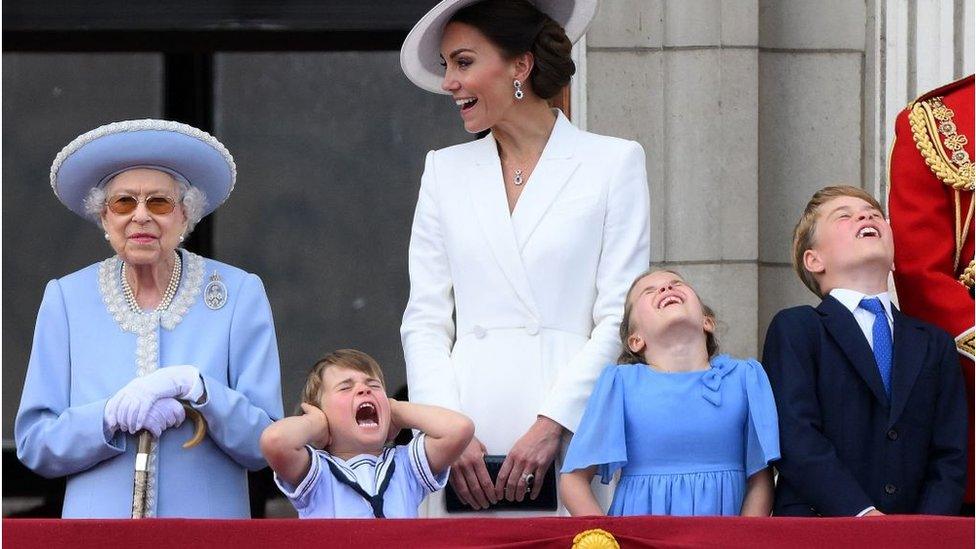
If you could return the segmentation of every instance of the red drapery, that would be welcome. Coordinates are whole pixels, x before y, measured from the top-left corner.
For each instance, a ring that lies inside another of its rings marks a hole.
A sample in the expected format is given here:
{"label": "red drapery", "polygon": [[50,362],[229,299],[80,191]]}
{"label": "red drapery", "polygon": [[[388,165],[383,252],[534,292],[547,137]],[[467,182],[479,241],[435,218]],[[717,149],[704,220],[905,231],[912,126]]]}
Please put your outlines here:
{"label": "red drapery", "polygon": [[597,518],[350,520],[189,520],[183,519],[109,520],[3,519],[3,545],[23,549],[34,547],[48,549],[60,547],[82,548],[179,547],[183,546],[243,549],[272,547],[411,548],[452,548],[503,547],[507,549],[570,548],[577,533],[598,528],[611,532],[622,548],[761,547],[883,547],[887,549],[903,547],[973,548],[975,521],[971,518],[893,516],[880,518],[802,519],[780,518],[690,518],[662,517]]}

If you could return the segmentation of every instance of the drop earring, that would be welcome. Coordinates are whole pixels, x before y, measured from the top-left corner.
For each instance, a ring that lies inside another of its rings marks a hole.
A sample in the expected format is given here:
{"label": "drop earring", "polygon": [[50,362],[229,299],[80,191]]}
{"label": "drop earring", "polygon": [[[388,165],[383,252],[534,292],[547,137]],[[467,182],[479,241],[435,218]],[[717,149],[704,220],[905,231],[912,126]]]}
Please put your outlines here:
{"label": "drop earring", "polygon": [[522,90],[522,84],[520,80],[516,79],[513,84],[515,89],[514,96],[516,100],[522,100],[524,96],[524,92]]}

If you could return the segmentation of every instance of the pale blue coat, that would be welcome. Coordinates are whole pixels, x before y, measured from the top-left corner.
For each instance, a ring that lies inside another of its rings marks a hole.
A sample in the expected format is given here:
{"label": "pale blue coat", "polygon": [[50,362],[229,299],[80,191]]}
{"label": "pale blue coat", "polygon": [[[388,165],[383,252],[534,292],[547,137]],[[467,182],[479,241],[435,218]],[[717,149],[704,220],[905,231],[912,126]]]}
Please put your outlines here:
{"label": "pale blue coat", "polygon": [[[207,396],[205,403],[195,406],[208,421],[208,432],[203,442],[192,450],[180,447],[192,434],[191,421],[163,433],[151,461],[154,501],[150,501],[154,516],[249,518],[247,471],[266,467],[257,442],[264,428],[282,416],[278,348],[269,304],[260,278],[236,268],[182,251],[184,270],[176,297],[166,314],[130,312],[122,299],[118,259],[114,257],[48,283],[39,310],[27,376],[15,426],[18,458],[29,468],[46,477],[68,476],[63,517],[125,518],[131,514],[136,437],[119,431],[109,439],[103,429],[103,412],[108,398],[138,375],[162,367],[187,364],[196,366],[202,374]],[[214,311],[205,305],[201,294],[215,271],[227,289],[227,303]],[[154,351],[158,341],[158,361]]]}

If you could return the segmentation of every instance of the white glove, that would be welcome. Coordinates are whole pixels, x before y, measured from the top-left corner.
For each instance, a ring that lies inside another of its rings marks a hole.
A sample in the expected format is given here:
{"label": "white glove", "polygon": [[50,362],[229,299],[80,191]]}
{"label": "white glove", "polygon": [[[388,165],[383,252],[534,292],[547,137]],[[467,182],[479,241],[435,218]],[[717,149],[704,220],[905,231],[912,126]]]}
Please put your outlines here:
{"label": "white glove", "polygon": [[104,421],[109,430],[121,429],[130,433],[134,433],[145,427],[147,414],[154,403],[163,398],[185,399],[200,379],[199,371],[195,366],[184,365],[161,368],[150,374],[134,379],[109,399],[105,409]]}
{"label": "white glove", "polygon": [[143,428],[149,431],[154,437],[158,438],[162,432],[169,428],[181,425],[185,418],[185,411],[183,405],[175,399],[167,397],[157,400],[148,410]]}

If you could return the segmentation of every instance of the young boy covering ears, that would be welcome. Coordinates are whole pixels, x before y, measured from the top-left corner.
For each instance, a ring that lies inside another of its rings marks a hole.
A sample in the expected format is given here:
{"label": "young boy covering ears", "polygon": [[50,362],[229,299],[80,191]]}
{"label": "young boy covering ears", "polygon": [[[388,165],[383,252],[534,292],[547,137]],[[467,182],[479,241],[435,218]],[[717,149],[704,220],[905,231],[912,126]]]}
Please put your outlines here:
{"label": "young boy covering ears", "polygon": [[[449,468],[469,443],[474,433],[473,423],[463,415],[443,408],[398,401],[387,397],[381,369],[374,359],[360,351],[346,349],[333,352],[318,361],[309,373],[301,403],[302,415],[285,418],[270,425],[261,436],[261,449],[274,473],[276,483],[298,511],[300,518],[416,518],[418,504],[430,493],[443,488],[447,480]],[[421,432],[404,447],[387,444],[402,429],[415,429]]]}

